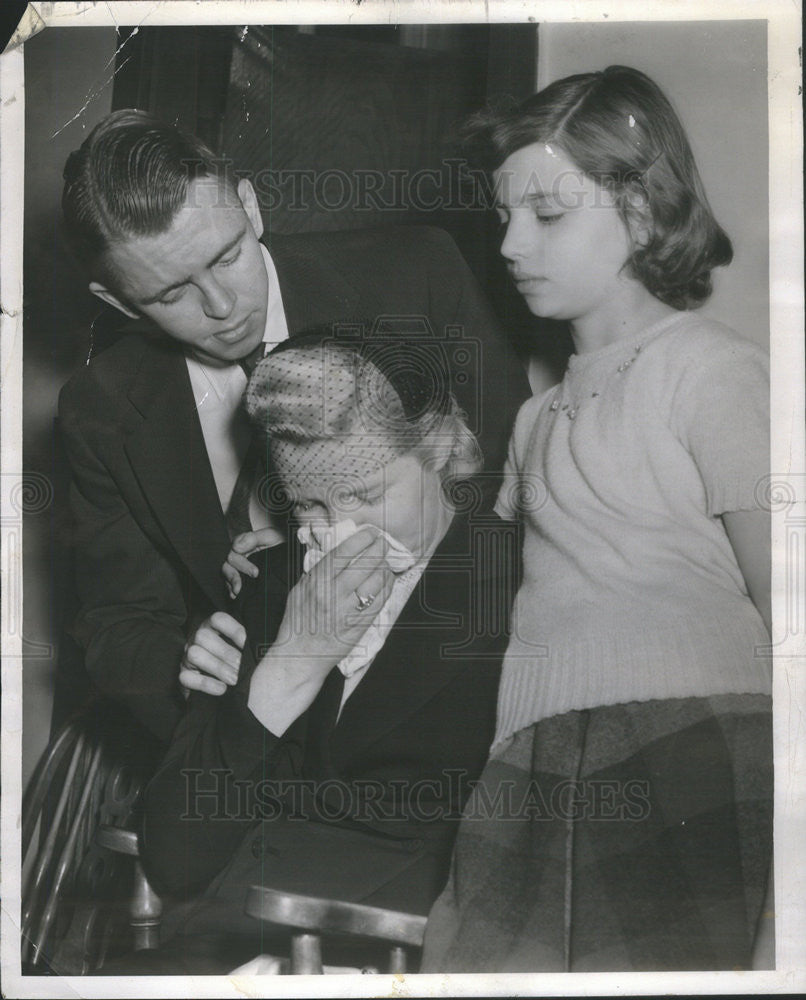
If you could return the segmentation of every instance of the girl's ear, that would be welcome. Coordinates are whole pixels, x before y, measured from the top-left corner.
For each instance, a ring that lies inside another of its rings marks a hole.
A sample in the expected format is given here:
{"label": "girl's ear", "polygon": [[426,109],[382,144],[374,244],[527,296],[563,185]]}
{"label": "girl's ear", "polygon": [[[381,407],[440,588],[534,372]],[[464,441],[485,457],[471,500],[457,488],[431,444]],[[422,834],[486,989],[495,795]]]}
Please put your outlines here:
{"label": "girl's ear", "polygon": [[629,186],[625,193],[627,222],[631,237],[636,246],[642,248],[648,245],[654,234],[654,226],[649,202],[643,186],[637,184]]}

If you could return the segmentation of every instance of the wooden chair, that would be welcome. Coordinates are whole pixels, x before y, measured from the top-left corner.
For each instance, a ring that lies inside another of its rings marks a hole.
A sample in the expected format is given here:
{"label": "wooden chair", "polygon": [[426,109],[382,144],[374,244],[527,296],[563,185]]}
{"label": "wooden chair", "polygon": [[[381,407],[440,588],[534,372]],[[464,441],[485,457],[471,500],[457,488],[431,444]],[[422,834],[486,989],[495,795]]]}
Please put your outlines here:
{"label": "wooden chair", "polygon": [[[25,792],[22,814],[23,871],[22,962],[27,974],[85,975],[100,968],[116,944],[119,951],[157,948],[163,903],[148,882],[139,859],[139,840],[134,828],[136,811],[151,765],[134,761],[108,733],[120,727],[99,724],[105,714],[95,706],[64,725],[43,754]],[[322,974],[322,936],[389,944],[388,971],[394,973],[406,972],[408,949],[421,947],[425,926],[425,917],[319,897],[311,897],[255,886],[248,892],[245,913],[288,932],[289,953],[284,967],[293,974]]]}
{"label": "wooden chair", "polygon": [[110,737],[107,715],[94,706],[64,725],[43,753],[25,792],[22,811],[23,880],[22,901],[22,964],[31,975],[52,972],[64,975],[89,973],[102,964],[115,933],[122,935],[122,946],[126,946],[125,908],[118,902],[129,897],[132,878],[131,866],[95,839],[98,826],[123,827],[131,823],[147,776],[148,764],[140,765],[121,750],[120,731]]}
{"label": "wooden chair", "polygon": [[[407,948],[421,949],[426,923],[426,917],[359,904],[279,891],[254,885],[248,892],[245,908],[247,914],[270,925],[275,933],[280,927],[288,932],[289,954],[277,966],[293,975],[323,974],[322,936],[389,943],[388,973],[403,973],[407,971],[408,959]],[[157,947],[162,906],[160,899],[149,884],[139,860],[138,835],[133,831],[103,825],[97,832],[97,842],[106,849],[135,858],[135,872],[129,912],[136,950]],[[363,971],[380,971],[364,966]]]}
{"label": "wooden chair", "polygon": [[290,974],[323,974],[321,939],[324,934],[389,943],[388,973],[407,972],[408,956],[405,948],[421,948],[425,931],[426,917],[359,904],[279,891],[254,885],[248,893],[245,908],[246,913],[275,927],[279,925],[288,929],[290,936]]}
{"label": "wooden chair", "polygon": [[125,855],[133,858],[133,879],[128,911],[134,950],[156,949],[159,945],[159,932],[163,907],[162,900],[150,884],[140,861],[139,840],[136,831],[103,824],[98,831],[95,839],[99,846],[117,854]]}

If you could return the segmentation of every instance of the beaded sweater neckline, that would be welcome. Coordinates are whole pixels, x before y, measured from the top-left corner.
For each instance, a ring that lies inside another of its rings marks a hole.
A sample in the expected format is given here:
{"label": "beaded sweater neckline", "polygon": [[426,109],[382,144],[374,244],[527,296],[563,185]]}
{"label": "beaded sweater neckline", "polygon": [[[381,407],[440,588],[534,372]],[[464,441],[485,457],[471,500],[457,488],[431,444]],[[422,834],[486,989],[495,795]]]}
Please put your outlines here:
{"label": "beaded sweater neckline", "polygon": [[554,414],[561,411],[571,422],[576,418],[580,405],[585,401],[596,400],[610,375],[622,375],[629,370],[646,344],[682,321],[688,314],[683,311],[664,317],[648,327],[634,338],[625,338],[604,346],[598,350],[580,355],[573,354],[569,359],[566,376],[554,392],[548,411]]}
{"label": "beaded sweater neckline", "polygon": [[637,331],[634,336],[615,341],[593,351],[582,354],[573,354],[569,357],[567,367],[568,373],[576,373],[581,372],[610,359],[625,361],[632,357],[635,352],[636,345],[643,347],[651,340],[666,330],[682,321],[689,314],[686,310],[663,317],[642,331]]}

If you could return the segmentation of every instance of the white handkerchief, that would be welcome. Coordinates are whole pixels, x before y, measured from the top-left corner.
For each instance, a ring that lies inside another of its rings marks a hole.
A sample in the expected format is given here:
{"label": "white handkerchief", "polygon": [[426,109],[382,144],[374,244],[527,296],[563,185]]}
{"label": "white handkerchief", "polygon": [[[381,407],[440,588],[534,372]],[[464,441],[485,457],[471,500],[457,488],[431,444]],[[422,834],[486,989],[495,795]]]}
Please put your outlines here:
{"label": "white handkerchief", "polygon": [[[370,664],[382,647],[389,632],[421,576],[424,568],[424,561],[416,566],[416,558],[408,549],[385,532],[381,532],[389,544],[387,563],[396,576],[390,596],[385,604],[379,608],[373,621],[351,652],[338,663],[339,669],[347,679]],[[298,528],[298,540],[307,547],[303,567],[307,573],[333,548],[359,530],[354,521],[348,519],[331,526],[325,524],[307,525]]]}
{"label": "white handkerchief", "polygon": [[[297,535],[300,542],[307,547],[302,568],[308,573],[327,553],[357,532],[359,528],[352,519],[347,519],[330,526],[324,522],[304,525],[298,529]],[[416,559],[409,549],[385,532],[375,528],[390,546],[386,559],[389,568],[396,574],[403,573],[414,565]]]}

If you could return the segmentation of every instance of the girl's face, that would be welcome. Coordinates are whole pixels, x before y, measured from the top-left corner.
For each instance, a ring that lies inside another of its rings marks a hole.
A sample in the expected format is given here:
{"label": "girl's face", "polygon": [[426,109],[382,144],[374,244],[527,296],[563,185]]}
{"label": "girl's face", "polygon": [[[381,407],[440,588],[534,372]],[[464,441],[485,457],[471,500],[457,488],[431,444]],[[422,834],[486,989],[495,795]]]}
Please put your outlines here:
{"label": "girl's face", "polygon": [[494,175],[498,215],[506,229],[501,249],[511,275],[532,313],[545,318],[575,321],[594,316],[599,310],[605,310],[637,281],[621,271],[632,250],[631,238],[610,194],[577,168],[565,155],[548,144],[534,143],[512,153]]}
{"label": "girl's face", "polygon": [[[368,469],[362,474],[348,474],[336,471],[300,473],[284,478],[286,492],[294,505],[294,514],[300,525],[325,522],[330,525],[351,518],[359,527],[368,524],[385,531],[405,546],[416,556],[422,555],[437,539],[451,516],[444,498],[440,474],[413,454],[404,454],[382,466]],[[307,468],[337,470],[343,450],[339,442],[325,444],[317,443]],[[299,444],[295,449],[295,465],[312,446]],[[333,456],[323,455],[323,449],[333,450]]]}

